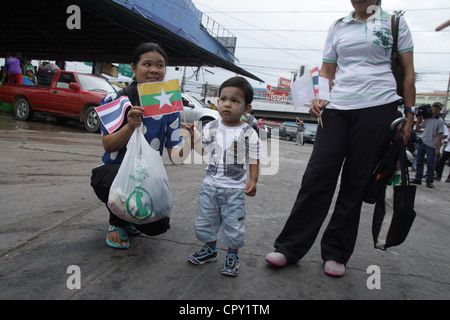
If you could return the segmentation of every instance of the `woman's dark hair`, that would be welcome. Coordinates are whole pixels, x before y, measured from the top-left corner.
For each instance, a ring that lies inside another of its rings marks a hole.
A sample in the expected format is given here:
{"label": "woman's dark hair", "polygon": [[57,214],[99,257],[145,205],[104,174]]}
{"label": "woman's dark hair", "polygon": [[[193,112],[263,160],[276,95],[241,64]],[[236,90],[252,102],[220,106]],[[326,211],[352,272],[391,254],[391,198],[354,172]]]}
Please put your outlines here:
{"label": "woman's dark hair", "polygon": [[163,50],[159,44],[155,43],[148,42],[146,43],[142,43],[136,47],[135,51],[132,58],[132,62],[135,66],[140,61],[141,55],[147,52],[157,52],[161,54],[163,56],[166,67],[168,63],[168,57],[164,50]]}
{"label": "woman's dark hair", "polygon": [[222,89],[226,87],[236,87],[240,89],[244,92],[245,100],[246,105],[250,105],[253,100],[254,93],[253,89],[251,85],[245,78],[241,77],[232,77],[224,82],[220,87],[219,92],[219,96],[220,96]]}

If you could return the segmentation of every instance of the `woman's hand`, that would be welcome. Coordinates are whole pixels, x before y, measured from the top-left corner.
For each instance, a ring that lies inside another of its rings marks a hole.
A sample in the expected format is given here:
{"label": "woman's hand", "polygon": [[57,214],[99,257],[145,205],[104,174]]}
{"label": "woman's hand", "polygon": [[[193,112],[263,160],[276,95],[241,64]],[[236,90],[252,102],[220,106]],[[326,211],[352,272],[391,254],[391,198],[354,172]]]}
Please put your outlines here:
{"label": "woman's hand", "polygon": [[121,150],[127,143],[136,128],[140,126],[142,122],[142,117],[144,110],[141,106],[134,106],[127,112],[127,125],[124,126],[119,130],[110,134],[102,135],[102,140],[105,151],[109,153],[115,152]]}
{"label": "woman's hand", "polygon": [[144,113],[144,109],[142,107],[138,106],[133,106],[129,111],[127,115],[127,119],[128,121],[127,125],[132,129],[132,131],[141,125],[142,121],[142,117]]}
{"label": "woman's hand", "polygon": [[312,103],[310,108],[309,113],[313,116],[317,118],[319,117],[322,111],[325,107],[327,105],[327,101],[325,100],[319,100],[315,99]]}

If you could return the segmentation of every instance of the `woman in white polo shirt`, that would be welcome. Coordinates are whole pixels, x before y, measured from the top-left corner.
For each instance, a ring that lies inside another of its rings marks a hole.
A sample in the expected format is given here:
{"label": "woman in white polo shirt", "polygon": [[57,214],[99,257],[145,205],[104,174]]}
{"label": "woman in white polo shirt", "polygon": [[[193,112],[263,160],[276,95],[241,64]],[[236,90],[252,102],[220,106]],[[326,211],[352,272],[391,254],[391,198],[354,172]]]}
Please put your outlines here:
{"label": "woman in white polo shirt", "polygon": [[[391,15],[381,9],[381,0],[351,0],[354,10],[348,16],[333,23],[329,30],[325,46],[320,76],[328,78],[332,87],[330,103],[324,101],[314,102],[309,112],[317,118],[322,111],[323,128],[319,126],[313,151],[302,181],[302,185],[293,208],[284,228],[276,240],[274,245],[276,250],[266,256],[266,261],[279,267],[300,260],[312,246],[328,213],[341,170],[340,188],[331,219],[323,235],[321,242],[321,251],[325,274],[333,276],[344,276],[345,266],[351,256],[356,241],[363,196],[371,174],[378,161],[389,145],[390,133],[389,125],[397,116],[397,108],[402,98],[396,94],[396,82],[391,69],[391,51],[393,41],[391,31]],[[413,62],[413,43],[411,34],[405,20],[401,17],[399,27],[398,50],[400,54],[405,73],[404,98],[405,110],[409,110],[415,103],[414,69]],[[404,135],[407,142],[413,122],[413,113],[407,112],[408,124]]]}

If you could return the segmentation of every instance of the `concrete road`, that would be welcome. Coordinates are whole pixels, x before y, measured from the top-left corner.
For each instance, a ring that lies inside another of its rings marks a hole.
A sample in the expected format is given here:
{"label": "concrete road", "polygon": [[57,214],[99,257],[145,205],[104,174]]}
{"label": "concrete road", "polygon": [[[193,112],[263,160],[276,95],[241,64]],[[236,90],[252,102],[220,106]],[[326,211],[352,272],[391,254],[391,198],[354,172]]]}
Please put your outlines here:
{"label": "concrete road", "polygon": [[[252,300],[268,305],[273,300],[307,300],[374,299],[379,300],[450,299],[449,250],[450,211],[449,207],[450,183],[435,182],[435,190],[419,185],[416,200],[417,217],[406,243],[383,252],[374,249],[371,234],[372,205],[363,204],[360,229],[354,254],[348,264],[346,277],[336,279],[324,275],[320,255],[320,234],[314,246],[302,261],[279,270],[271,267],[264,260],[265,255],[273,249],[273,242],[283,227],[296,197],[304,170],[313,146],[308,144],[298,148],[291,142],[272,139],[263,174],[260,178],[256,198],[246,197],[247,219],[246,223],[247,245],[241,251],[240,275],[235,279],[221,276],[220,269],[227,250],[219,244],[219,262],[198,267],[187,262],[187,256],[202,245],[195,238],[193,227],[198,191],[204,177],[205,166],[201,164],[171,165],[165,153],[164,160],[172,189],[174,201],[171,228],[167,233],[156,237],[141,236],[131,239],[131,249],[122,251],[110,248],[104,243],[108,226],[108,216],[105,206],[97,199],[90,186],[91,169],[99,163],[103,152],[100,135],[87,133],[77,124],[60,125],[53,121],[37,120],[30,122],[18,122],[9,114],[0,113],[0,148],[1,152],[0,183],[1,222],[0,227],[0,299],[140,299],[184,301],[195,300],[208,304],[205,300]],[[371,283],[377,283],[380,288],[370,288]],[[444,176],[449,173],[446,166]]]}

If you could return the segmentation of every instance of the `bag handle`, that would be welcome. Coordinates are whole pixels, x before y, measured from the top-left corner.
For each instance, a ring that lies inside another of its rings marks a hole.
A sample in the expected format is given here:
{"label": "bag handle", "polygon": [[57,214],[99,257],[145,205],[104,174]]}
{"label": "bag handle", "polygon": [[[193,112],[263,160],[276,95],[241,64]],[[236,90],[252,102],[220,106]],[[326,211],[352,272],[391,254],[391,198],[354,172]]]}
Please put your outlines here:
{"label": "bag handle", "polygon": [[143,123],[138,127],[136,127],[132,135],[127,143],[127,150],[129,150],[132,148],[138,148],[138,154],[141,155],[142,153],[142,149],[141,147],[143,142],[142,141],[146,142],[143,129]]}
{"label": "bag handle", "polygon": [[399,159],[401,168],[402,186],[406,186],[410,185],[410,181],[408,169],[406,152],[406,148],[404,144],[403,139],[399,139],[399,149],[400,147],[399,154]]}
{"label": "bag handle", "polygon": [[[406,149],[403,138],[404,129],[407,123],[407,119],[403,117],[400,118],[398,118],[391,123],[390,128],[393,131],[397,131],[398,134],[393,143],[397,144],[396,145],[397,153],[398,160],[400,164],[402,184],[400,185],[405,186],[410,185],[409,180],[409,175],[407,162]],[[399,124],[402,126],[398,129]]]}

